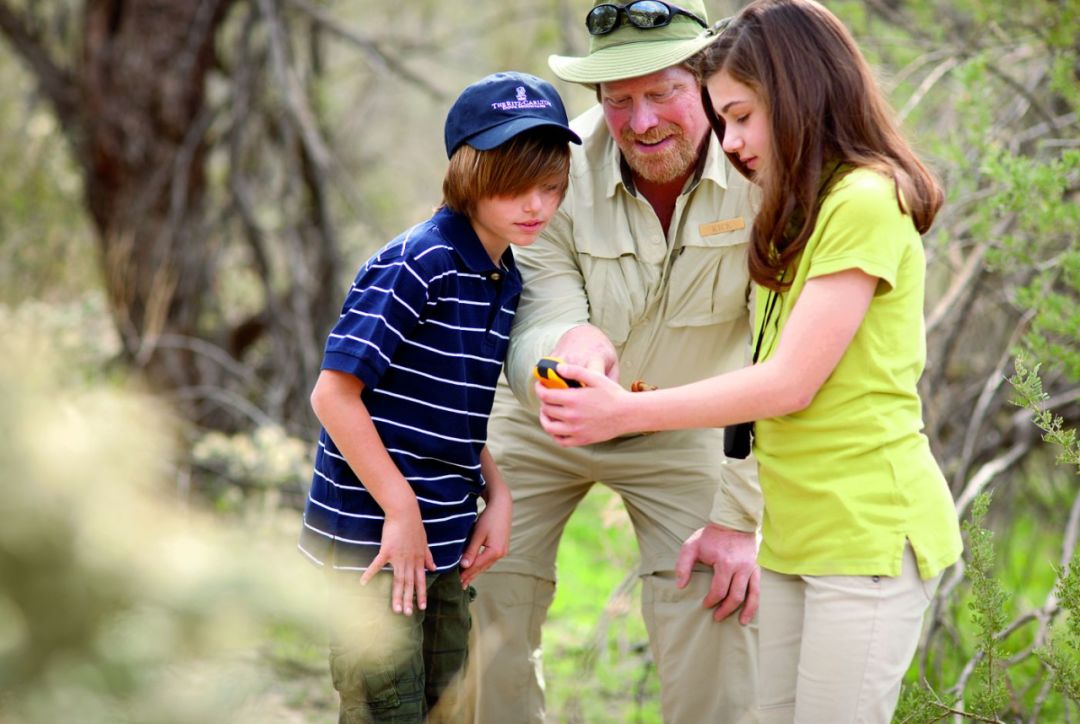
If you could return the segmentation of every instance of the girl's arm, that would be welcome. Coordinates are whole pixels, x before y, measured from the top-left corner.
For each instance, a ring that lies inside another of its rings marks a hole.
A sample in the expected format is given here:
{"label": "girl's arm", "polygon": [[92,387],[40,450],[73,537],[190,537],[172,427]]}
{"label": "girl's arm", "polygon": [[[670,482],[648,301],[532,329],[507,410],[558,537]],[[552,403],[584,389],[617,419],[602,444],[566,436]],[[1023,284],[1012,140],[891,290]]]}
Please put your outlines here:
{"label": "girl's arm", "polygon": [[426,570],[435,570],[435,565],[428,546],[417,499],[411,487],[390,457],[360,396],[365,384],[360,379],[348,373],[323,369],[318,378],[311,396],[312,407],[321,423],[356,475],[384,512],[383,531],[379,553],[361,577],[361,583],[366,583],[388,563],[393,569],[392,607],[395,612],[411,616],[414,596],[420,609],[426,609]]}
{"label": "girl's arm", "polygon": [[776,353],[765,362],[687,385],[634,395],[603,377],[575,365],[559,364],[559,374],[582,382],[586,387],[570,390],[548,389],[536,384],[537,394],[542,401],[541,422],[545,430],[564,446],[589,444],[632,432],[705,427],[719,427],[796,412],[808,406],[841,359],[863,319],[877,287],[879,279],[858,269],[850,269],[808,280],[779,339]]}

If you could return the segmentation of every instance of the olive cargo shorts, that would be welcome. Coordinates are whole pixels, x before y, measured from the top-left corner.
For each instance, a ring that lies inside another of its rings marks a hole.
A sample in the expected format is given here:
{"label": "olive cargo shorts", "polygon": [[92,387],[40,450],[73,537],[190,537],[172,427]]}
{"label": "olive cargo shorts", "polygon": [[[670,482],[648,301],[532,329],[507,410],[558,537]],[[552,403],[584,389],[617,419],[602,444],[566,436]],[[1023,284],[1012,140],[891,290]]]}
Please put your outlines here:
{"label": "olive cargo shorts", "polygon": [[379,573],[365,586],[359,585],[360,572],[334,572],[330,574],[330,668],[334,686],[340,696],[339,724],[368,724],[374,722],[413,723],[457,720],[458,696],[454,682],[466,663],[470,619],[469,604],[475,594],[473,588],[463,591],[459,571],[455,569],[427,576],[427,608],[408,616],[393,613],[390,607],[392,576],[389,572]]}

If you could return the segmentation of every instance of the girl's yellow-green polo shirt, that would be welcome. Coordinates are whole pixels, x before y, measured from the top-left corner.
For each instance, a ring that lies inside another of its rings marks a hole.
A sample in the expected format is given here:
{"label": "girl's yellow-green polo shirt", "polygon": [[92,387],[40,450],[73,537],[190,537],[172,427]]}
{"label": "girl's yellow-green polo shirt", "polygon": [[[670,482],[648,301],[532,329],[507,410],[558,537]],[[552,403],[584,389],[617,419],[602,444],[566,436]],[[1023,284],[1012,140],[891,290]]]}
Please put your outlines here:
{"label": "girl's yellow-green polo shirt", "polygon": [[[757,422],[754,452],[760,465],[760,481],[765,501],[760,566],[780,573],[810,575],[899,575],[905,542],[910,540],[923,579],[931,578],[958,559],[962,546],[953,500],[924,434],[917,384],[926,360],[923,314],[925,263],[922,241],[910,218],[899,210],[894,181],[872,170],[856,169],[842,178],[824,200],[813,234],[799,260],[791,288],[780,297],[764,330],[761,358],[768,359],[807,279],[856,268],[881,280],[864,319],[841,360],[806,410]],[[760,330],[770,291],[758,287],[756,330]]]}

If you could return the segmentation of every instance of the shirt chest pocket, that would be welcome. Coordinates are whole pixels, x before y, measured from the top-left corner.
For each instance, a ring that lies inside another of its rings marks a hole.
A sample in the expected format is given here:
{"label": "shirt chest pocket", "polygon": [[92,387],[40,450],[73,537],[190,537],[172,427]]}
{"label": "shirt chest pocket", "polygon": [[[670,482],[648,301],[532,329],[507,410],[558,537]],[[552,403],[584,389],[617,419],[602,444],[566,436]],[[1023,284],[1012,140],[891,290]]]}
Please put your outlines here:
{"label": "shirt chest pocket", "polygon": [[655,289],[659,281],[659,265],[644,264],[634,251],[632,244],[617,244],[610,240],[581,238],[576,240],[576,247],[589,305],[589,321],[604,332],[618,348],[625,343],[635,321],[642,317],[650,291]]}
{"label": "shirt chest pocket", "polygon": [[668,325],[674,327],[704,326],[721,323],[747,314],[747,298],[749,279],[747,256],[749,228],[710,235],[687,234],[672,263],[667,289],[666,317]]}

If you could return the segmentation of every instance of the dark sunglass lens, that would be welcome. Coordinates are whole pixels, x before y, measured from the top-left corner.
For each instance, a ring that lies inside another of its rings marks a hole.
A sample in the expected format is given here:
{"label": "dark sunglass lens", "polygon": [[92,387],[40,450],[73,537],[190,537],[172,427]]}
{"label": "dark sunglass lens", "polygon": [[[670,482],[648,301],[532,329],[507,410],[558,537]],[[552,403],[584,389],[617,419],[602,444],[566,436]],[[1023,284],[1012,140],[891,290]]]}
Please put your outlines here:
{"label": "dark sunglass lens", "polygon": [[609,4],[603,4],[595,7],[588,13],[586,22],[588,32],[593,35],[603,35],[613,30],[617,22],[619,14],[619,7]]}
{"label": "dark sunglass lens", "polygon": [[671,11],[664,3],[653,0],[639,0],[628,5],[625,10],[630,21],[636,27],[645,29],[666,26],[671,20]]}

